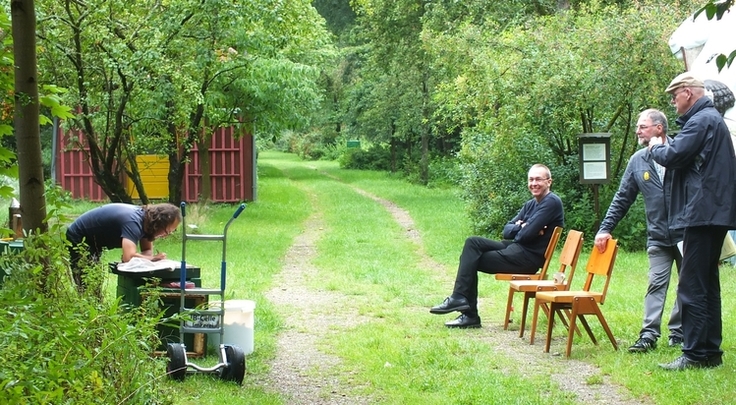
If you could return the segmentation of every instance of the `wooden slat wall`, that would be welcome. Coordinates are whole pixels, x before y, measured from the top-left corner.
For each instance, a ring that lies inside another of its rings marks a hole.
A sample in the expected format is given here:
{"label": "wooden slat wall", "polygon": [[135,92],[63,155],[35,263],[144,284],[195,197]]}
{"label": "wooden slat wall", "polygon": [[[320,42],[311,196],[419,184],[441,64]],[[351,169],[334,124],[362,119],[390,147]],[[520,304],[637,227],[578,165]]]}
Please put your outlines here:
{"label": "wooden slat wall", "polygon": [[[253,179],[254,139],[249,133],[236,140],[233,127],[217,128],[212,137],[209,150],[212,188],[212,202],[237,202],[253,200]],[[66,133],[60,128],[58,135],[58,153],[56,167],[56,181],[64,189],[70,192],[75,199],[84,199],[92,201],[108,201],[107,197],[99,185],[94,182],[94,177],[84,151],[79,149],[79,145],[83,143],[83,137],[79,131],[70,131]],[[199,157],[196,148],[190,154],[190,163],[185,164],[185,175],[183,183],[184,201],[191,202],[199,201],[201,174],[199,170]]]}

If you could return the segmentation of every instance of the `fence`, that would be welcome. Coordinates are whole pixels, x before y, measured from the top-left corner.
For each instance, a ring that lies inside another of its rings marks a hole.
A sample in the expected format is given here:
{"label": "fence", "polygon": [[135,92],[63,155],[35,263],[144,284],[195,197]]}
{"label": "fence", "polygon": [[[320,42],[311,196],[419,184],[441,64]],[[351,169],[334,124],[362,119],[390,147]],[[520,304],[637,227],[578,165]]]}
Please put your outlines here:
{"label": "fence", "polygon": [[[235,140],[235,129],[231,127],[217,128],[210,138],[209,151],[211,190],[211,202],[229,202],[252,201],[256,193],[255,168],[255,148],[253,136],[246,134]],[[65,131],[61,127],[57,133],[57,141],[55,169],[57,183],[65,190],[69,191],[75,199],[86,199],[92,201],[107,201],[108,197],[94,180],[94,176],[88,160],[83,133],[76,131]],[[143,183],[149,198],[154,199],[168,199],[168,187],[162,187],[161,184],[168,186],[168,159],[156,156],[138,156],[137,162],[141,171]],[[183,201],[192,202],[198,201],[202,187],[202,174],[200,170],[200,157],[196,145],[188,156],[183,182]],[[128,178],[122,180],[133,198],[138,198],[137,192]]]}

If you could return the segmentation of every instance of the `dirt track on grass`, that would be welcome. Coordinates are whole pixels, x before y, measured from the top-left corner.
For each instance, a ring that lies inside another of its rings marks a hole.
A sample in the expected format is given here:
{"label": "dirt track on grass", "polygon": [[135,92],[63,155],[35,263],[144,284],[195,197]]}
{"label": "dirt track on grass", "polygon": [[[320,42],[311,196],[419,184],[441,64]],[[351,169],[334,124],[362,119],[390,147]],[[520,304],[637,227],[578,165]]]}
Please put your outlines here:
{"label": "dirt track on grass", "polygon": [[[286,255],[283,267],[275,282],[276,287],[267,293],[267,298],[271,300],[285,318],[286,330],[278,336],[277,357],[273,361],[268,379],[270,386],[284,397],[287,404],[333,405],[349,404],[354,405],[381,403],[381,398],[356,396],[354,389],[363,382],[337,374],[340,358],[319,350],[317,342],[367,320],[359,315],[349,297],[336,292],[310,289],[307,281],[316,275],[316,270],[310,263],[316,252],[316,244],[323,230],[322,213],[316,212],[307,221],[304,232],[298,236]],[[641,405],[649,403],[641,399],[632,399],[625,388],[611,383],[601,370],[585,362],[565,359],[555,355],[543,354],[539,343],[533,346],[528,344],[528,340],[519,339],[516,332],[503,330],[499,323],[484,324],[484,333],[472,336],[485,342],[501,355],[513,359],[519,368],[508,372],[518,372],[522,370],[530,375],[549,375],[562,389],[575,394],[582,404],[606,404]],[[424,253],[421,235],[415,228],[410,214],[392,202],[377,197],[363,190],[353,187],[355,191],[383,205],[404,229],[406,238],[418,245],[423,268],[443,268]],[[340,308],[340,315],[335,317],[335,308]],[[585,384],[589,380],[596,380],[595,384]]]}

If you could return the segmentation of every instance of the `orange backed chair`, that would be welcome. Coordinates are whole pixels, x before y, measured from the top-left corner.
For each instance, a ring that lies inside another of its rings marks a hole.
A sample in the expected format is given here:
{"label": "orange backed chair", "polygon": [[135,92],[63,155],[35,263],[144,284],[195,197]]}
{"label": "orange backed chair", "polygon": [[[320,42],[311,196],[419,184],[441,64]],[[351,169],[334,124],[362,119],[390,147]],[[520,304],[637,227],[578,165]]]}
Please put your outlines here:
{"label": "orange backed chair", "polygon": [[[583,245],[583,233],[576,230],[569,230],[559,258],[560,266],[558,272],[566,276],[566,281],[560,284],[555,280],[513,280],[509,282],[509,291],[505,317],[504,322],[504,329],[505,331],[508,327],[513,306],[513,300],[515,293],[524,293],[519,336],[523,337],[528,309],[529,302],[535,295],[537,291],[548,291],[567,290],[572,280]],[[544,309],[547,314],[548,312],[546,305]]]}
{"label": "orange backed chair", "polygon": [[[600,253],[594,246],[586,267],[587,276],[582,291],[540,291],[536,293],[535,306],[530,340],[533,344],[536,328],[539,308],[545,304],[549,305],[548,323],[546,341],[544,352],[549,352],[555,313],[561,314],[561,309],[570,309],[570,324],[567,341],[566,356],[570,356],[576,320],[579,319],[592,341],[597,345],[597,341],[592,332],[584,315],[596,315],[616,351],[618,346],[599,306],[604,303],[607,293],[618,249],[617,240],[609,239],[604,253]],[[591,291],[591,286],[596,276],[604,278],[603,288],[601,292]]]}
{"label": "orange backed chair", "polygon": [[562,227],[555,227],[552,232],[553,232],[544,255],[545,261],[540,272],[533,274],[525,274],[499,273],[495,274],[495,279],[508,281],[515,280],[537,280],[546,279],[547,270],[561,235],[562,231]]}

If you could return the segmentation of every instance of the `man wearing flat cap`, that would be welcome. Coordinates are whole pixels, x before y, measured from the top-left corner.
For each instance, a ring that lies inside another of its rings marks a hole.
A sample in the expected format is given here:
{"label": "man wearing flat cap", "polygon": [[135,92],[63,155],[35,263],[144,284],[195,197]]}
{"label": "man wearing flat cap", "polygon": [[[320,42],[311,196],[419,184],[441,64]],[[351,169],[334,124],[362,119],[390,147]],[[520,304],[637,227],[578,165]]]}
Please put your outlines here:
{"label": "man wearing flat cap", "polygon": [[736,160],[729,130],[713,103],[705,94],[704,82],[687,71],[675,77],[666,89],[672,98],[672,102],[680,116],[675,122],[682,128],[681,132],[670,141],[664,144],[657,137],[651,140],[649,146],[653,160],[666,168],[668,180],[672,186],[669,216],[669,228],[683,230],[683,258],[678,287],[684,341],[681,356],[670,363],[659,365],[666,370],[681,370],[695,368],[712,368],[722,365],[722,337],[721,298],[718,266],[721,248],[727,231],[736,228]]}

